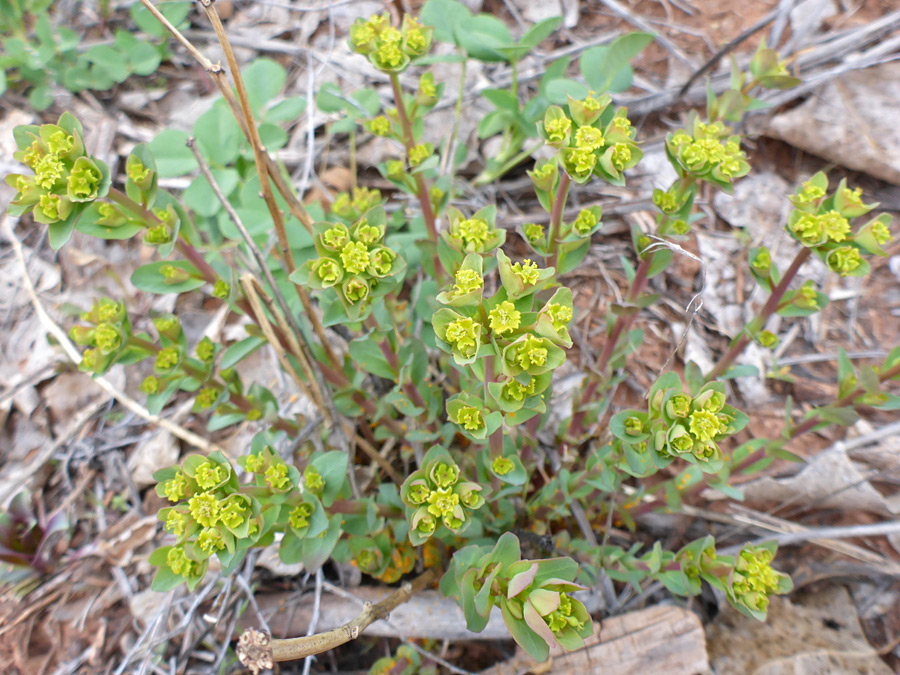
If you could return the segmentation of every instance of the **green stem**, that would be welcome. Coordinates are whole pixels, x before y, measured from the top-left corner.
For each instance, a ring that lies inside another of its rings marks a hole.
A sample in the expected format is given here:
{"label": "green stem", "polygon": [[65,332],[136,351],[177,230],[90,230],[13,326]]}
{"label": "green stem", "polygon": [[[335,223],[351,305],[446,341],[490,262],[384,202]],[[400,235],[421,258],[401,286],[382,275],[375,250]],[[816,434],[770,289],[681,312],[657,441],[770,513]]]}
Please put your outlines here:
{"label": "green stem", "polygon": [[[497,459],[503,455],[503,424],[489,436],[489,440],[490,456],[491,460]],[[484,364],[484,395],[486,404],[490,399],[489,384],[495,380],[495,356],[486,356]]]}
{"label": "green stem", "polygon": [[[404,137],[403,141],[407,151],[411,151],[415,145],[415,140],[410,119],[407,113],[404,99],[397,74],[391,72],[390,79],[399,119]],[[416,173],[415,178],[417,189],[417,196],[419,200],[429,237],[433,243],[437,243],[438,237],[436,228],[435,217],[431,204],[429,190],[421,173]]]}
{"label": "green stem", "polygon": [[564,170],[561,174],[550,215],[550,229],[548,243],[549,249],[548,262],[548,266],[557,268],[559,260],[559,243],[560,229],[571,180],[567,173]]}

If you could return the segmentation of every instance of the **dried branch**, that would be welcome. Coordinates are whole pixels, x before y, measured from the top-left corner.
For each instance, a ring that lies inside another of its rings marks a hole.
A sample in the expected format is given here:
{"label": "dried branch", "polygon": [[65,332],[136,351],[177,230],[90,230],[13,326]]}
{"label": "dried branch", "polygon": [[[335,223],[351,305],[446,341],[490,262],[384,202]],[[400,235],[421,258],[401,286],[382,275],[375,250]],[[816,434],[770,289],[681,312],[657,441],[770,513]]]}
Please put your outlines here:
{"label": "dried branch", "polygon": [[255,674],[266,668],[272,668],[274,663],[297,660],[330,650],[357,638],[372,623],[388,616],[391,611],[417,593],[437,581],[441,571],[431,568],[410,582],[406,582],[398,589],[376,604],[365,603],[362,613],[339,628],[315,635],[284,639],[273,639],[268,635],[253,629],[246,630],[241,636],[236,649],[239,660]]}
{"label": "dried branch", "polygon": [[[237,213],[222,191],[202,154],[196,146],[194,139],[190,138],[187,143],[194,155],[202,173],[251,252],[258,266],[258,271],[264,275],[283,315],[290,324],[292,330],[284,331],[292,347],[292,352],[309,382],[309,386],[297,376],[295,380],[303,393],[316,404],[319,410],[331,417],[331,426],[337,423],[335,415],[326,405],[321,389],[328,387],[321,378],[321,374],[314,371],[309,347],[301,330],[275,280],[262,252],[251,236]],[[264,332],[275,350],[279,360],[289,373],[297,374],[287,361],[280,343],[266,319],[252,286],[248,287],[242,279],[242,285]]]}

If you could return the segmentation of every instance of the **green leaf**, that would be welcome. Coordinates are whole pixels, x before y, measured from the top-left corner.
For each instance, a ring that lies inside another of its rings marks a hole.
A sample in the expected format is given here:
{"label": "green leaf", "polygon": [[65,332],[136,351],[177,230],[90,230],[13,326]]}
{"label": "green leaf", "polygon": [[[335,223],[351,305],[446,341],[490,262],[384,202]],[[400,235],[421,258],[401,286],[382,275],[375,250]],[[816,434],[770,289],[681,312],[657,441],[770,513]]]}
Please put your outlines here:
{"label": "green leaf", "polygon": [[471,11],[464,5],[456,0],[427,0],[420,12],[420,18],[423,24],[434,27],[434,38],[441,41],[459,44],[458,35],[460,27],[467,20],[472,17]]}
{"label": "green leaf", "polygon": [[293,97],[284,100],[274,105],[265,112],[264,119],[268,122],[273,122],[296,121],[306,109],[307,105],[307,101],[305,97]]}
{"label": "green leaf", "polygon": [[510,59],[500,50],[513,46],[512,36],[506,24],[494,16],[485,14],[479,14],[466,20],[460,25],[457,36],[460,44],[466,51],[470,57],[487,62],[504,62]]}
{"label": "green leaf", "polygon": [[249,336],[229,346],[224,352],[220,364],[220,368],[224,370],[232,367],[248,356],[259,348],[267,343],[266,339],[255,336]]}
{"label": "green leaf", "polygon": [[312,572],[316,570],[324,564],[330,556],[341,535],[342,514],[334,514],[330,520],[328,530],[320,536],[303,539],[303,551],[302,562],[306,570]]}
{"label": "green leaf", "polygon": [[617,37],[610,45],[591,48],[583,53],[579,60],[579,67],[588,85],[598,93],[603,93],[611,90],[611,86],[621,70],[629,66],[629,62],[654,40],[655,35],[648,33],[634,32]]}
{"label": "green leaf", "polygon": [[395,380],[397,376],[388,363],[375,338],[371,336],[363,336],[352,341],[349,345],[349,352],[352,360],[360,366],[365,371],[390,380]]}
{"label": "green leaf", "polygon": [[562,17],[559,16],[555,17],[550,17],[535,24],[519,39],[517,46],[524,48],[526,52],[531,50],[536,47],[554,32],[562,22]]}
{"label": "green leaf", "polygon": [[171,129],[166,129],[161,132],[149,143],[149,147],[156,161],[159,176],[165,178],[182,176],[197,169],[197,163],[192,151],[185,145],[189,135],[182,131]]}
{"label": "green leaf", "polygon": [[159,50],[151,44],[144,42],[138,42],[126,52],[131,68],[136,75],[147,76],[155,72],[161,63],[161,59]]}
{"label": "green leaf", "polygon": [[567,103],[569,95],[574,99],[582,99],[588,94],[589,90],[587,86],[580,82],[567,78],[559,78],[547,82],[545,89],[545,95],[550,102],[556,104],[561,105]]}
{"label": "green leaf", "polygon": [[[138,28],[144,32],[159,38],[163,38],[168,34],[166,29],[141,3],[137,2],[131,5],[131,16]],[[192,2],[168,2],[154,3],[156,7],[174,26],[178,27],[186,18],[191,8]]]}
{"label": "green leaf", "polygon": [[87,50],[86,55],[87,59],[97,67],[101,69],[115,82],[122,82],[128,77],[129,73],[128,60],[120,50],[111,45],[96,45]]}
{"label": "green leaf", "polygon": [[512,637],[533,659],[539,663],[546,661],[549,655],[549,647],[546,642],[525,623],[524,619],[516,619],[509,610],[507,601],[501,601],[501,610],[504,621]]}
{"label": "green leaf", "polygon": [[[34,88],[29,95],[29,103],[37,110],[44,110],[50,107],[53,102],[53,93],[49,86],[43,85]],[[5,72],[4,74],[4,82],[5,80]]]}
{"label": "green leaf", "polygon": [[325,83],[319,89],[315,98],[316,105],[322,112],[333,113],[344,111],[348,104],[343,95],[339,87],[333,83]]}
{"label": "green leaf", "polygon": [[72,211],[66,220],[53,223],[48,226],[48,240],[50,245],[53,250],[59,250],[69,240],[77,222],[84,210],[86,204],[76,204]]}
{"label": "green leaf", "polygon": [[279,63],[267,58],[258,58],[243,69],[242,73],[251,107],[254,113],[259,113],[263,106],[273,99],[281,92],[285,85],[287,77],[286,71]]}
{"label": "green leaf", "polygon": [[348,465],[348,455],[341,451],[331,451],[315,456],[310,463],[319,473],[325,482],[325,487],[320,499],[324,507],[330,507],[338,495],[346,480]]}
{"label": "green leaf", "polygon": [[194,125],[193,131],[198,147],[206,158],[214,165],[226,166],[234,162],[239,155],[242,134],[238,125],[231,113],[225,105],[216,104],[199,118]]}
{"label": "green leaf", "polygon": [[[140,267],[131,275],[131,281],[138,289],[156,294],[181,293],[196,289],[203,286],[205,282],[195,267],[189,262],[185,260],[177,260],[173,261],[157,261]],[[174,283],[164,277],[162,271],[167,265],[184,271],[191,275],[188,279]]]}
{"label": "green leaf", "polygon": [[279,126],[273,123],[267,122],[262,122],[258,128],[259,134],[262,145],[269,151],[277,150],[282,148],[288,143],[288,134]]}
{"label": "green leaf", "polygon": [[144,225],[130,221],[123,224],[117,227],[110,227],[98,224],[99,214],[97,210],[97,202],[90,204],[79,219],[75,226],[78,231],[87,235],[102,239],[113,240],[121,240],[130,238],[144,229]]}
{"label": "green leaf", "polygon": [[[184,205],[191,209],[198,215],[206,217],[211,217],[217,214],[222,208],[222,204],[216,196],[204,175],[198,175],[184,192],[182,196]],[[238,172],[233,169],[212,169],[213,176],[226,198],[237,188],[240,178]]]}

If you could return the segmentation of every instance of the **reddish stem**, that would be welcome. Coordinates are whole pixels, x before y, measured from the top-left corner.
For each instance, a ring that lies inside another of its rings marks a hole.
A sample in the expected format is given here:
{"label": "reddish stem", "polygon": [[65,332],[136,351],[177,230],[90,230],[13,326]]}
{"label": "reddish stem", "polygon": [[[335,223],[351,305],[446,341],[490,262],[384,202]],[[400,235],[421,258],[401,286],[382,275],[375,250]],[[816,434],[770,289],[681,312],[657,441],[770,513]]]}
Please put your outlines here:
{"label": "reddish stem", "polygon": [[735,340],[710,373],[706,376],[705,381],[709,382],[723,375],[731,365],[745,349],[751,338],[747,331],[750,326],[763,327],[768,320],[777,310],[782,299],[787,291],[790,284],[798,272],[800,268],[810,255],[811,249],[803,247],[795,256],[790,266],[779,283],[772,291],[766,303],[758,315],[744,329],[741,335]]}

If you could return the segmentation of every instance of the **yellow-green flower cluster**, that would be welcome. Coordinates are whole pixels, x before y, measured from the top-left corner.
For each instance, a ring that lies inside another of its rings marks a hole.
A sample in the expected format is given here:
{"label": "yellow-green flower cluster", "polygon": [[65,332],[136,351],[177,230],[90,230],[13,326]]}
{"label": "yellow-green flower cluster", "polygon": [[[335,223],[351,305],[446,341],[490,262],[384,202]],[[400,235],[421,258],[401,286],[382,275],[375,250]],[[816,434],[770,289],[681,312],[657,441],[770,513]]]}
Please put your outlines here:
{"label": "yellow-green flower cluster", "polygon": [[449,227],[440,234],[451,248],[463,254],[469,254],[473,253],[486,254],[500,246],[505,241],[505,231],[495,226],[496,209],[492,207],[487,207],[478,211],[470,217],[465,215],[456,208],[450,207],[447,211],[447,220]]}
{"label": "yellow-green flower cluster", "polygon": [[863,204],[861,190],[848,188],[843,179],[833,194],[828,194],[828,179],[821,171],[802,184],[790,199],[795,208],[789,217],[786,229],[801,244],[812,249],[828,266],[831,270],[843,276],[862,276],[868,272],[869,266],[862,253],[886,256],[883,246],[891,241],[890,216],[882,215],[869,221],[854,233],[850,221],[871,211],[878,204]]}
{"label": "yellow-green flower cluster", "polygon": [[455,280],[452,292],[452,296],[463,296],[477,291],[484,286],[483,276],[473,269],[465,268],[460,268],[454,276]]}
{"label": "yellow-green flower cluster", "polygon": [[487,243],[491,234],[489,225],[484,218],[472,218],[455,221],[451,226],[451,237],[462,242],[463,247],[467,250],[479,250]]}
{"label": "yellow-green flower cluster", "polygon": [[[707,461],[721,457],[721,452],[716,441],[727,436],[731,417],[722,412],[725,396],[720,392],[709,391],[707,395],[701,396],[691,401],[689,413],[667,430],[668,451],[680,455],[690,454],[699,461]],[[679,409],[681,405],[674,405],[672,410]]]}
{"label": "yellow-green flower cluster", "polygon": [[108,298],[102,298],[94,302],[91,310],[80,315],[81,320],[89,325],[75,325],[70,330],[69,335],[77,344],[93,348],[85,350],[80,368],[87,372],[102,373],[113,364],[126,345],[131,332],[130,324],[123,303],[116,302]]}
{"label": "yellow-green flower cluster", "polygon": [[627,462],[628,452],[644,453],[647,449],[655,453],[654,461],[659,467],[679,457],[697,465],[702,471],[711,473],[720,470],[724,462],[720,442],[741,430],[748,422],[747,416],[726,404],[724,384],[718,383],[707,384],[695,395],[685,394],[680,378],[674,373],[665,374],[651,387],[647,411],[626,410],[614,416],[610,424],[610,429],[625,452],[622,456],[621,467],[634,475],[646,475]]}
{"label": "yellow-green flower cluster", "polygon": [[495,306],[489,313],[489,324],[492,331],[498,335],[516,330],[520,326],[521,314],[516,309],[514,303],[507,301],[502,301]]}
{"label": "yellow-green flower cluster", "polygon": [[455,353],[460,355],[464,360],[474,357],[480,344],[480,336],[482,325],[470,317],[460,317],[446,325],[442,339],[449,344]]}
{"label": "yellow-green flower cluster", "polygon": [[[592,91],[586,98],[579,100],[569,98],[567,109],[557,106],[550,106],[539,124],[539,132],[547,143],[559,150],[559,159],[569,176],[578,183],[585,183],[593,174],[615,182],[621,182],[623,172],[637,164],[643,155],[633,140],[634,133],[624,108],[618,110],[605,126],[600,126],[601,115],[612,101],[607,95],[596,99]],[[531,174],[537,188],[546,191],[552,189],[537,171]],[[545,164],[542,171],[549,171]]]}
{"label": "yellow-green flower cluster", "polygon": [[462,479],[457,465],[445,451],[429,452],[422,468],[409,476],[401,487],[401,499],[408,508],[410,527],[409,537],[412,544],[418,546],[425,542],[442,524],[455,533],[460,533],[470,525],[470,512],[479,509],[484,503],[480,485]]}
{"label": "yellow-green flower cluster", "polygon": [[772,568],[771,564],[774,558],[774,546],[753,546],[749,545],[744,547],[735,560],[728,588],[730,598],[737,608],[758,618],[763,618],[768,607],[770,596],[787,592],[791,589],[791,582],[788,576]]}
{"label": "yellow-green flower cluster", "polygon": [[[399,275],[403,270],[403,262],[394,251],[383,244],[386,228],[383,208],[377,204],[350,227],[344,224],[324,222],[315,224],[315,244],[319,257],[308,262],[301,268],[302,277],[294,279],[308,284],[315,289],[334,288],[346,303],[359,309],[367,305],[371,295],[387,278]],[[355,214],[363,207],[380,200],[380,194],[375,191],[365,193],[357,191],[352,202],[344,200],[334,212],[348,215]]]}
{"label": "yellow-green flower cluster", "polygon": [[16,127],[15,134],[18,150],[13,156],[33,171],[33,175],[12,174],[6,177],[6,182],[18,191],[11,204],[10,215],[19,216],[31,210],[37,222],[51,225],[67,219],[82,209],[85,204],[104,196],[109,187],[109,171],[103,163],[86,155],[80,123],[67,112],[54,124]]}
{"label": "yellow-green flower cluster", "polygon": [[370,210],[381,204],[383,200],[380,190],[363,187],[356,187],[350,192],[341,192],[337,194],[331,205],[331,212],[343,220],[350,222],[356,221]]}
{"label": "yellow-green flower cluster", "polygon": [[740,136],[729,135],[731,129],[720,122],[706,123],[695,117],[691,132],[683,130],[668,135],[666,141],[666,151],[673,164],[682,175],[689,175],[727,187],[735,179],[746,175],[750,168],[740,144]]}
{"label": "yellow-green flower cluster", "polygon": [[367,20],[359,18],[351,25],[349,45],[353,51],[367,56],[372,64],[380,70],[388,72],[400,72],[407,67],[411,59],[425,55],[431,47],[433,29],[422,25],[410,15],[405,15],[400,30],[391,26],[387,14],[374,15]]}
{"label": "yellow-green flower cluster", "polygon": [[[242,493],[231,465],[220,453],[214,452],[208,456],[188,455],[180,466],[162,470],[154,474],[158,482],[156,492],[174,505],[160,511],[159,516],[165,523],[165,529],[177,539],[177,544],[169,549],[165,557],[151,555],[151,563],[167,567],[173,573],[192,583],[204,575],[207,558],[228,549],[232,554],[243,539],[245,548],[253,542],[260,529],[260,507],[254,498]],[[284,464],[272,452],[265,456],[257,454],[241,458],[242,462],[259,460],[259,471]],[[256,497],[261,495],[268,476],[259,476],[254,487]]]}

